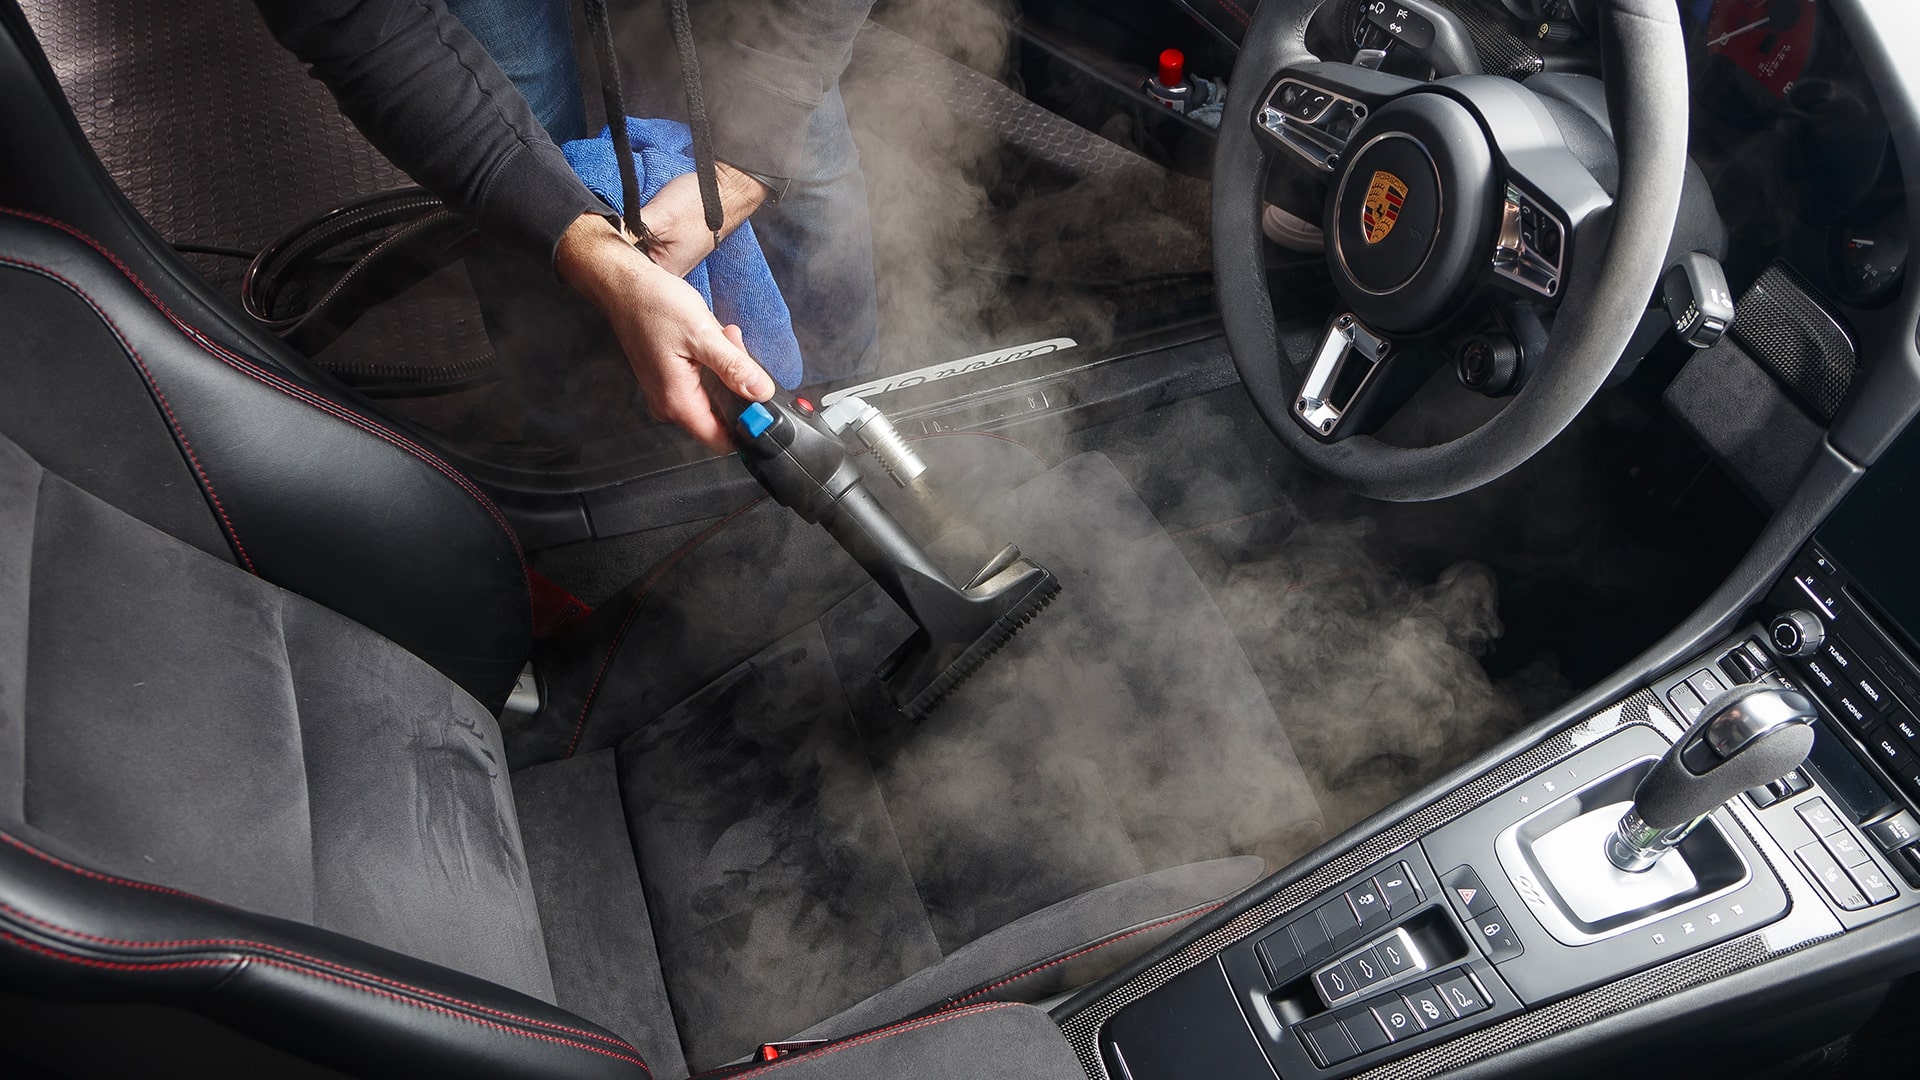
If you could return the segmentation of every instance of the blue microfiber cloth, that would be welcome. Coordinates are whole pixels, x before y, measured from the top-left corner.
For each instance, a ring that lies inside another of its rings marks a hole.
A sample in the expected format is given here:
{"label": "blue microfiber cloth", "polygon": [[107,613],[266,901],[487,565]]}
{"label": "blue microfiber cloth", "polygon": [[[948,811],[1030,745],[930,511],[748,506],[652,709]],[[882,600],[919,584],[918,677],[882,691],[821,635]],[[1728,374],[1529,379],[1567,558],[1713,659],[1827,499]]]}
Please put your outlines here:
{"label": "blue microfiber cloth", "polygon": [[[801,383],[803,365],[788,306],[781,295],[749,223],[743,223],[685,278],[700,292],[721,322],[739,326],[748,351],[784,388],[793,389]],[[628,127],[643,206],[671,179],[695,171],[691,134],[687,125],[671,120],[629,118]],[[624,198],[609,128],[596,138],[571,141],[561,147],[568,161],[589,189],[624,215]]]}

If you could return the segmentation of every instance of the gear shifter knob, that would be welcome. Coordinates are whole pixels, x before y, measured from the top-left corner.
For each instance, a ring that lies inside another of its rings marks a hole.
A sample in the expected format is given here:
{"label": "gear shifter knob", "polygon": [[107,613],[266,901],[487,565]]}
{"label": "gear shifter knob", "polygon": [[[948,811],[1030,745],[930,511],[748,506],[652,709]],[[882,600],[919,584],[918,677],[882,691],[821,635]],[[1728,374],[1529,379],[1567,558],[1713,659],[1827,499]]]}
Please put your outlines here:
{"label": "gear shifter knob", "polygon": [[1765,683],[1740,686],[1716,698],[1689,729],[1654,766],[1635,790],[1633,805],[1607,840],[1607,857],[1623,871],[1646,871],[1666,852],[1679,844],[1701,820],[1744,790],[1776,780],[1803,763],[1812,747],[1814,734],[1810,724],[1819,714],[1803,694]]}

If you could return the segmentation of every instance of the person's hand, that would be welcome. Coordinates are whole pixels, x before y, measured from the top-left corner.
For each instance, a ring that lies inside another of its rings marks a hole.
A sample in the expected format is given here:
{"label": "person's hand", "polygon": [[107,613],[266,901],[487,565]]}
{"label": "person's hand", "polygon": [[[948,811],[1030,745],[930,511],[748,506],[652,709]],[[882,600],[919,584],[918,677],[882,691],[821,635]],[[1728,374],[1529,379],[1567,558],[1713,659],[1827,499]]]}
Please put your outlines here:
{"label": "person's hand", "polygon": [[[657,264],[682,278],[713,250],[716,242],[706,223],[697,177],[691,173],[672,179],[642,207],[642,218],[655,239],[647,250]],[[723,163],[716,162],[716,176],[724,220],[721,237],[727,236],[761,205],[769,191],[757,180]]]}
{"label": "person's hand", "polygon": [[736,327],[722,328],[694,287],[649,260],[602,217],[588,213],[578,218],[562,237],[556,255],[556,269],[562,279],[592,302],[610,321],[643,392],[649,412],[657,419],[676,423],[708,447],[724,452],[732,447],[729,436],[701,382],[701,368],[711,369],[728,389],[746,400],[763,401],[773,396],[775,382],[746,352]]}

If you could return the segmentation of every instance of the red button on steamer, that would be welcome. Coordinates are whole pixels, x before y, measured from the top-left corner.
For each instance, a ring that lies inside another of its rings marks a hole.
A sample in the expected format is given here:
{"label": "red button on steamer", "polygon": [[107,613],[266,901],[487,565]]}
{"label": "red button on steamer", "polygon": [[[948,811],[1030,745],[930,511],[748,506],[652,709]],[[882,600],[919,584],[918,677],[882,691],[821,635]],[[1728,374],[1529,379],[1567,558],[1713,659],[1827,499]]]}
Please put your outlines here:
{"label": "red button on steamer", "polygon": [[1167,87],[1179,86],[1183,81],[1185,73],[1185,59],[1182,50],[1169,48],[1163,51],[1158,57],[1158,76],[1160,84]]}

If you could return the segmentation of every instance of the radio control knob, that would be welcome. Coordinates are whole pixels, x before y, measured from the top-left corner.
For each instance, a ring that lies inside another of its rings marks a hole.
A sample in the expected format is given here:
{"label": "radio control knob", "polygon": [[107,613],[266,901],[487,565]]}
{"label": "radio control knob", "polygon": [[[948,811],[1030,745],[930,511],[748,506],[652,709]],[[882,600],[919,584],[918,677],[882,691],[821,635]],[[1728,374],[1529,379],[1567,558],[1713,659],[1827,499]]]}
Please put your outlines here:
{"label": "radio control knob", "polygon": [[1780,614],[1772,620],[1769,630],[1772,643],[1783,654],[1796,657],[1809,656],[1816,652],[1824,642],[1826,630],[1822,621],[1816,614],[1805,610],[1795,609]]}

